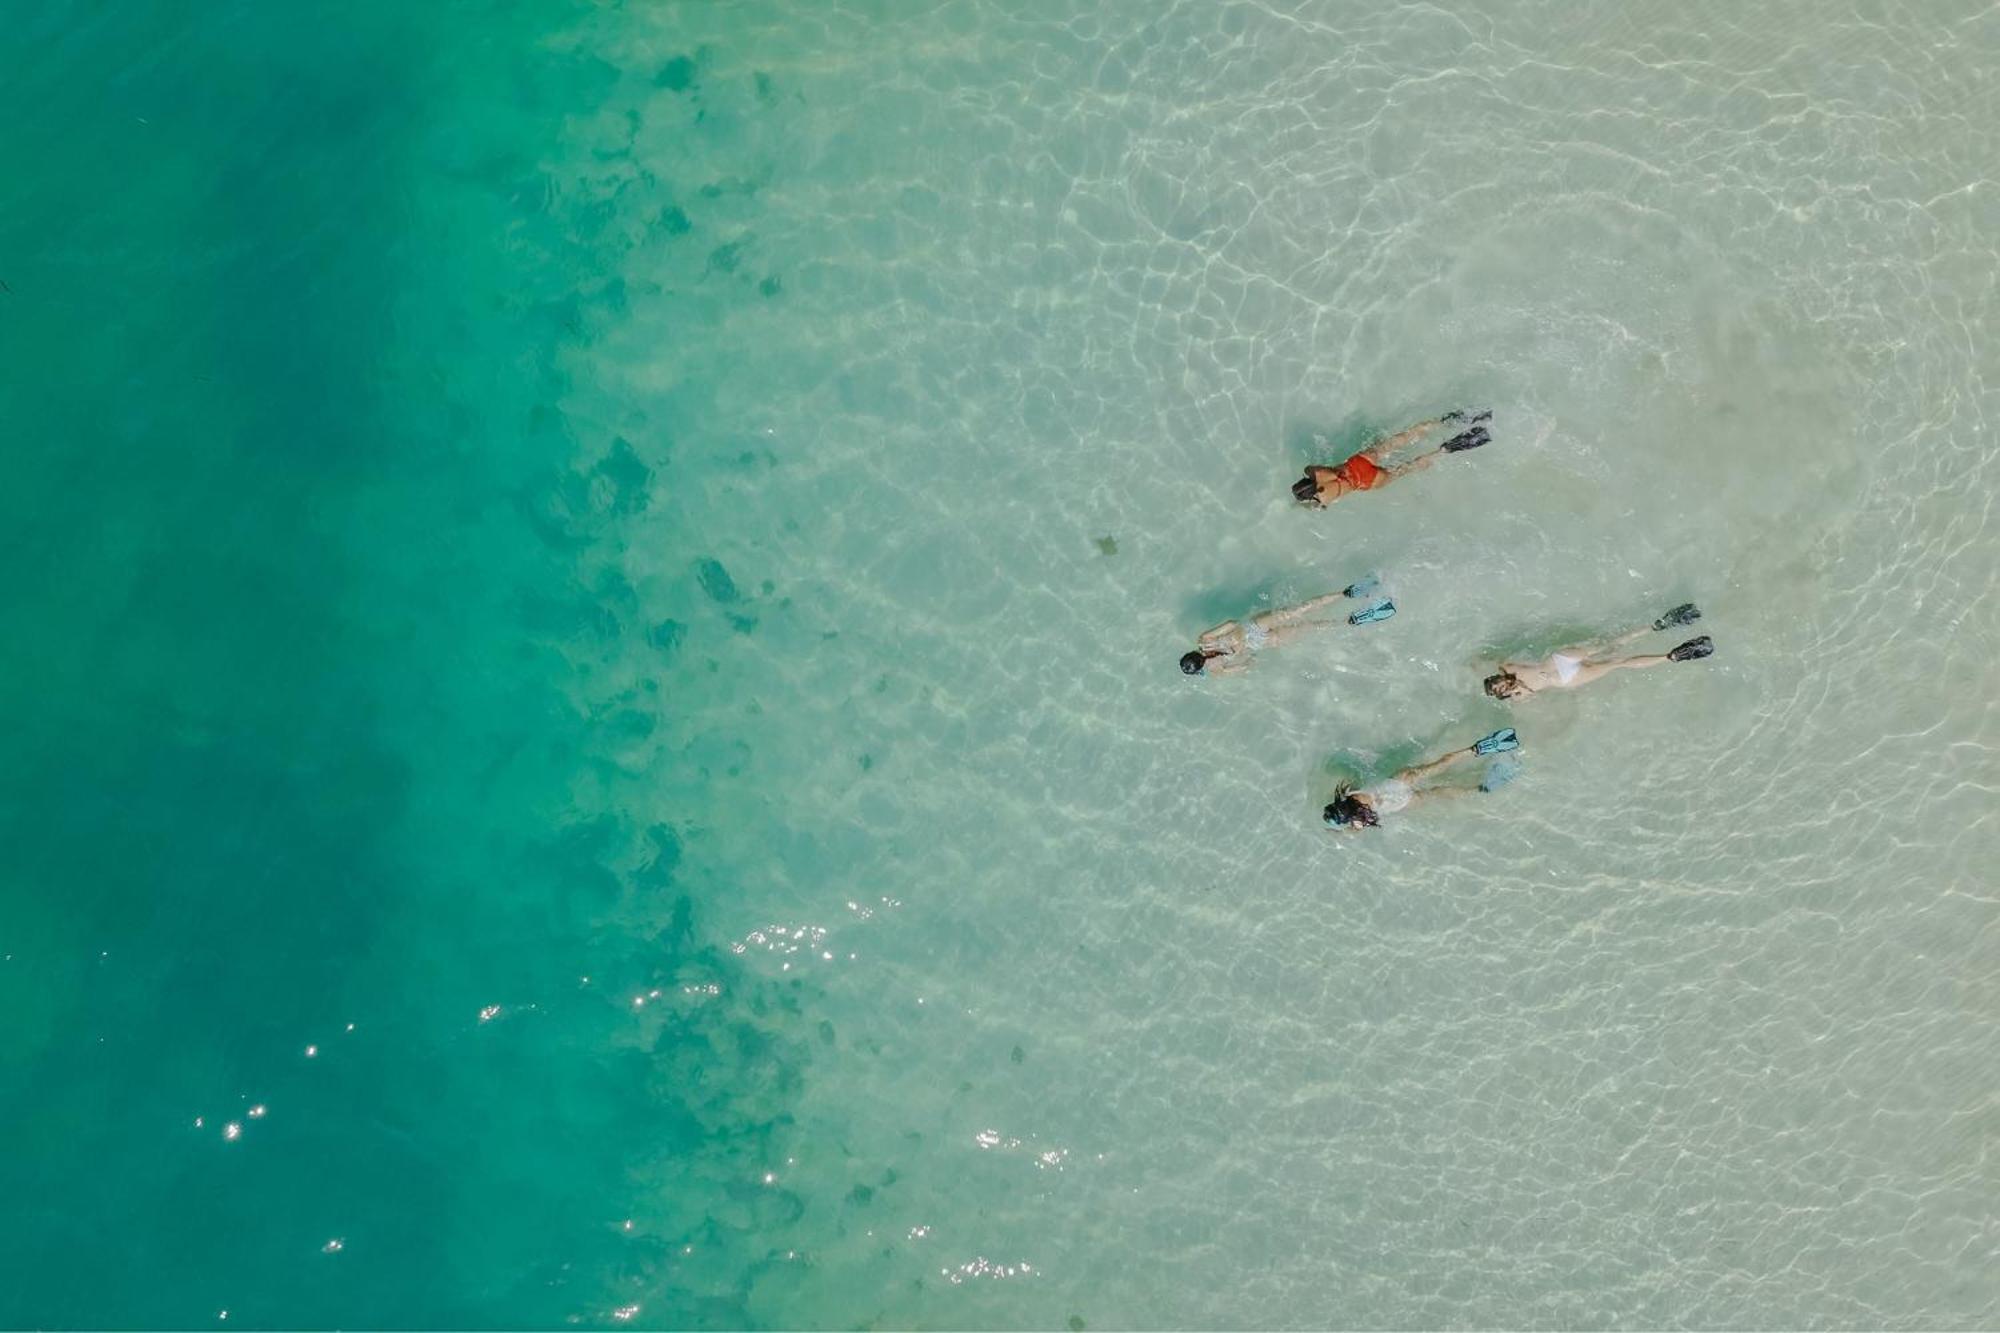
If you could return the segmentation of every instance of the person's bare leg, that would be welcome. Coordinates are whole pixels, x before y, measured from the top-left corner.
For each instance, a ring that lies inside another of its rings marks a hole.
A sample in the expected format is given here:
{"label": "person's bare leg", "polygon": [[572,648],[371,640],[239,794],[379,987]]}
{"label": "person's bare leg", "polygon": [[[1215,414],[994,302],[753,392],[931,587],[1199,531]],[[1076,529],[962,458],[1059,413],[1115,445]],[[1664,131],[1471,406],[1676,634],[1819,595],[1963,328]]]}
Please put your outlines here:
{"label": "person's bare leg", "polygon": [[1430,468],[1445,452],[1440,448],[1432,450],[1405,463],[1384,469],[1388,477],[1392,480]]}
{"label": "person's bare leg", "polygon": [[1328,605],[1342,601],[1345,597],[1344,591],[1323,595],[1294,606],[1276,609],[1259,614],[1252,618],[1260,625],[1268,628],[1293,623]]}
{"label": "person's bare leg", "polygon": [[1600,663],[1586,664],[1580,668],[1576,678],[1571,683],[1572,688],[1589,684],[1616,670],[1646,668],[1666,663],[1672,660],[1667,654],[1646,654]]}
{"label": "person's bare leg", "polygon": [[1650,624],[1636,628],[1619,635],[1609,641],[1605,646],[1606,651],[1621,648],[1642,638],[1651,633],[1655,632]]}
{"label": "person's bare leg", "polygon": [[1226,651],[1237,651],[1243,647],[1243,630],[1237,621],[1230,620],[1203,632],[1198,637],[1197,646],[1204,649],[1222,649]]}
{"label": "person's bare leg", "polygon": [[1463,786],[1425,787],[1412,792],[1409,806],[1405,806],[1406,810],[1420,803],[1430,805],[1442,799],[1459,797],[1479,791],[1479,788]]}
{"label": "person's bare leg", "polygon": [[1265,630],[1267,647],[1275,648],[1313,631],[1326,629],[1332,626],[1322,623],[1316,624],[1297,624],[1272,626]]}
{"label": "person's bare leg", "polygon": [[1428,420],[1415,424],[1392,436],[1371,445],[1362,451],[1362,455],[1378,462],[1383,456],[1420,439],[1428,432],[1443,423],[1441,418]]}
{"label": "person's bare leg", "polygon": [[1404,770],[1397,775],[1398,779],[1413,784],[1430,775],[1474,755],[1477,747],[1475,745],[1452,751],[1437,759]]}
{"label": "person's bare leg", "polygon": [[1596,639],[1555,650],[1561,655],[1575,658],[1581,661],[1595,659],[1625,646],[1653,632],[1650,626],[1644,626],[1613,637]]}

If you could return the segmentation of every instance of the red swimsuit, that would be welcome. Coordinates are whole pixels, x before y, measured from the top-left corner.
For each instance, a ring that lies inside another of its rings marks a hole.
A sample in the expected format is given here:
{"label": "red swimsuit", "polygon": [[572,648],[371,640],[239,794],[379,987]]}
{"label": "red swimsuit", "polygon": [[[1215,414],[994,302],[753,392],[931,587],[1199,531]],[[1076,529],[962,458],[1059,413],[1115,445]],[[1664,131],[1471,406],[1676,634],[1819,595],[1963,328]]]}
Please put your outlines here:
{"label": "red swimsuit", "polygon": [[1356,454],[1335,468],[1334,474],[1352,490],[1368,490],[1382,484],[1387,475],[1386,471],[1378,466],[1374,460],[1365,454]]}

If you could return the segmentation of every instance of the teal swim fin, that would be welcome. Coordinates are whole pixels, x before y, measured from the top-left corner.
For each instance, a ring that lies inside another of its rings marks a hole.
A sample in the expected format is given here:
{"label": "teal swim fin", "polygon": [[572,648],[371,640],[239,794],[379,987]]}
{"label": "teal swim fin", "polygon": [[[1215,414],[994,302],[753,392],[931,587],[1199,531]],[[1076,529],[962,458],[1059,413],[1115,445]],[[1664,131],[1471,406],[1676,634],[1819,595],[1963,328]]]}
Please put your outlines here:
{"label": "teal swim fin", "polygon": [[1495,732],[1477,742],[1473,748],[1476,754],[1482,757],[1519,749],[1519,740],[1514,728],[1506,728]]}
{"label": "teal swim fin", "polygon": [[1489,793],[1495,791],[1518,777],[1524,766],[1519,758],[1511,755],[1503,755],[1492,762],[1487,768],[1479,787],[1480,791]]}
{"label": "teal swim fin", "polygon": [[1380,590],[1381,582],[1379,575],[1370,573],[1343,590],[1343,596],[1352,599],[1373,598]]}
{"label": "teal swim fin", "polygon": [[1348,624],[1356,626],[1377,623],[1390,618],[1396,614],[1396,607],[1392,600],[1384,598],[1348,616]]}

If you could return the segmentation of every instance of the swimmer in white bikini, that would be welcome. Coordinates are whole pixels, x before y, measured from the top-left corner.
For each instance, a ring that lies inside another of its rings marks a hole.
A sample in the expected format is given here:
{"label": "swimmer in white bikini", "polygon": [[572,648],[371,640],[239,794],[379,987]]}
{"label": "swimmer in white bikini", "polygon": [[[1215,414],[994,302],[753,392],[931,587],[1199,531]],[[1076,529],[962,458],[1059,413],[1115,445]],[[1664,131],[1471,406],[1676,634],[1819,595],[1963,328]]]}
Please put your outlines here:
{"label": "swimmer in white bikini", "polygon": [[1250,668],[1261,650],[1277,647],[1310,631],[1332,628],[1336,622],[1310,619],[1326,607],[1345,599],[1370,599],[1368,605],[1344,618],[1344,623],[1355,626],[1375,623],[1392,617],[1397,610],[1392,599],[1375,596],[1379,585],[1370,577],[1339,592],[1325,595],[1292,607],[1257,613],[1243,622],[1231,619],[1200,634],[1196,649],[1181,656],[1180,669],[1187,675],[1218,676],[1238,673]]}
{"label": "swimmer in white bikini", "polygon": [[[1323,820],[1327,827],[1348,830],[1378,826],[1381,815],[1400,813],[1421,798],[1444,794],[1437,789],[1419,790],[1418,783],[1467,759],[1504,754],[1519,748],[1519,740],[1513,728],[1500,730],[1465,748],[1452,751],[1441,757],[1400,771],[1391,778],[1363,788],[1343,783],[1323,810]],[[1483,791],[1490,791],[1507,782],[1518,769],[1518,760],[1499,760],[1479,787]]]}
{"label": "swimmer in white bikini", "polygon": [[1648,626],[1606,640],[1569,646],[1538,662],[1505,662],[1482,683],[1486,693],[1495,699],[1514,700],[1552,689],[1573,689],[1592,682],[1616,670],[1652,667],[1665,663],[1698,660],[1714,653],[1713,641],[1706,635],[1687,641],[1666,653],[1614,657],[1610,654],[1649,633],[1691,623],[1700,618],[1700,611],[1691,603],[1674,608]]}

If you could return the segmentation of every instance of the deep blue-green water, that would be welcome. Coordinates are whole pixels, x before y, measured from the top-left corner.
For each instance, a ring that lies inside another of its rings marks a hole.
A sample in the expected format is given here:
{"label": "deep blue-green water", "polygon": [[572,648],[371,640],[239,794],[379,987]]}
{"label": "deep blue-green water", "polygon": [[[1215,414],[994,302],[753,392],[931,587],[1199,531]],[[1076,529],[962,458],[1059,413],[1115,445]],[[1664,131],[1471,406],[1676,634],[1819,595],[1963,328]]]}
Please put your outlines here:
{"label": "deep blue-green water", "polygon": [[[680,847],[693,808],[636,822],[589,797],[607,729],[639,743],[677,664],[670,645],[625,705],[578,700],[559,644],[612,643],[635,622],[634,587],[578,563],[605,524],[644,506],[665,445],[658,432],[580,472],[564,357],[618,308],[609,217],[550,208],[543,166],[617,79],[601,59],[547,43],[594,16],[581,6],[225,6],[32,4],[9,23],[27,58],[3,93],[16,179],[0,219],[8,456],[5,498],[8,743],[0,807],[8,853],[0,1110],[6,1324],[195,1326],[230,1316],[253,1324],[557,1325],[658,1261],[617,1227],[636,1168],[660,1160],[713,1178],[714,1162],[757,1153],[786,1105],[784,1042],[764,1094],[702,1092],[682,1069],[745,1023],[699,1018],[663,1042],[625,1045],[625,989],[695,966],[738,980],[712,948],[707,896],[728,891]],[[688,1282],[671,1319],[743,1323],[740,1288]],[[517,1044],[481,1043],[475,1015],[497,994],[522,1011]],[[633,894],[667,903],[660,929],[628,933],[608,919]],[[690,657],[715,626],[690,624]],[[742,993],[745,1009],[791,997]]]}
{"label": "deep blue-green water", "polygon": [[[1989,1327],[2000,1315],[1999,1121],[1995,464],[2000,12],[1971,3],[1598,10],[1521,0],[1460,5],[726,2],[289,6],[25,1],[11,9],[0,220],[0,866],[0,1326]],[[1627,624],[1698,597],[1718,656],[1505,711],[1477,691],[1492,652]],[[1334,778],[1512,723],[1530,742],[1523,780],[1357,840],[1334,840],[1312,818]],[[1172,661],[1213,620],[1337,586],[1385,570],[1399,618],[1240,681],[1191,684]],[[1496,406],[1496,445],[1324,516],[1294,510],[1283,488],[1311,452],[1464,401]]]}

